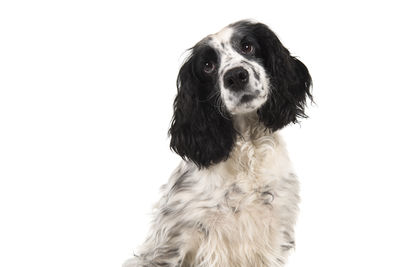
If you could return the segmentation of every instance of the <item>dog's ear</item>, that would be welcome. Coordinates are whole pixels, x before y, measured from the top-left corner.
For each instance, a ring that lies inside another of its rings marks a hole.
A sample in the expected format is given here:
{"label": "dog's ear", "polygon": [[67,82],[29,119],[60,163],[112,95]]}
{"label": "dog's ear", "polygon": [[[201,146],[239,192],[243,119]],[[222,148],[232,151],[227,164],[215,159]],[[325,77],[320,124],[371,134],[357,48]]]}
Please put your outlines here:
{"label": "dog's ear", "polygon": [[263,59],[265,68],[269,72],[271,85],[271,90],[269,94],[267,102],[258,110],[259,117],[266,127],[274,131],[278,130],[290,123],[294,123],[298,122],[298,118],[307,117],[304,111],[308,97],[312,102],[312,96],[310,91],[312,83],[312,80],[307,68],[300,60],[290,55],[290,53],[282,44],[278,38],[268,27],[259,23],[255,25],[255,32],[261,47],[261,56]]}
{"label": "dog's ear", "polygon": [[235,133],[231,119],[228,114],[224,115],[218,106],[218,95],[210,84],[206,83],[197,77],[194,56],[191,56],[183,65],[179,72],[177,80],[177,87],[178,91],[174,103],[174,112],[170,129],[169,134],[171,138],[170,147],[184,159],[193,161],[199,168],[206,167],[224,160],[228,157],[234,143]]}

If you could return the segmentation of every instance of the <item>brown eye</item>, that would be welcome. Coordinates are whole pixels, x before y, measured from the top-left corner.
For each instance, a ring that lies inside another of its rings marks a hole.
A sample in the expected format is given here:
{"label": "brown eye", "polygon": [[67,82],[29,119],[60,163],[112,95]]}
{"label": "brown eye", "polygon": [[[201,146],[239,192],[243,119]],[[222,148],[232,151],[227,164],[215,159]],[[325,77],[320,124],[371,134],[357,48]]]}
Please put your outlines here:
{"label": "brown eye", "polygon": [[208,61],[204,63],[204,69],[203,67],[204,72],[209,74],[213,72],[215,70],[215,66],[213,62]]}
{"label": "brown eye", "polygon": [[241,50],[243,54],[249,54],[253,52],[254,51],[254,47],[252,46],[253,45],[247,42],[245,42],[241,44]]}

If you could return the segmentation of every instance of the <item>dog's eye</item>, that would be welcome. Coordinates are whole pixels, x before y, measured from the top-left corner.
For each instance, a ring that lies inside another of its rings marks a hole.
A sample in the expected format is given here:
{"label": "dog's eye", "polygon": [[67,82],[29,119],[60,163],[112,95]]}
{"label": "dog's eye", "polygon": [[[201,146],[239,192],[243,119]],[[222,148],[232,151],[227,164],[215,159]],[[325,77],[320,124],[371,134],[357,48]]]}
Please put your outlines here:
{"label": "dog's eye", "polygon": [[242,43],[241,44],[241,50],[243,54],[251,54],[254,50],[254,48],[252,44],[248,42],[244,42]]}
{"label": "dog's eye", "polygon": [[213,63],[214,62],[208,61],[204,63],[204,69],[203,67],[204,72],[208,74],[212,73],[215,69],[215,64]]}

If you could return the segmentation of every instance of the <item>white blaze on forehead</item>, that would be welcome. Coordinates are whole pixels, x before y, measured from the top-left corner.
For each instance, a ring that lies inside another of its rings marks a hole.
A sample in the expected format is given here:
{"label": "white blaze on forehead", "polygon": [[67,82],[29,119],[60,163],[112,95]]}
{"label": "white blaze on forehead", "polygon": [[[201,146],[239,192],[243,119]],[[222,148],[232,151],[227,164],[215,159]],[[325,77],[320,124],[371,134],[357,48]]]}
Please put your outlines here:
{"label": "white blaze on forehead", "polygon": [[234,31],[230,26],[224,28],[220,31],[210,36],[211,39],[210,44],[222,54],[228,52],[228,50],[232,50],[231,49],[230,41]]}
{"label": "white blaze on forehead", "polygon": [[212,37],[221,42],[229,42],[231,38],[233,33],[233,29],[229,26],[222,29],[222,30],[217,33],[213,35],[212,36]]}

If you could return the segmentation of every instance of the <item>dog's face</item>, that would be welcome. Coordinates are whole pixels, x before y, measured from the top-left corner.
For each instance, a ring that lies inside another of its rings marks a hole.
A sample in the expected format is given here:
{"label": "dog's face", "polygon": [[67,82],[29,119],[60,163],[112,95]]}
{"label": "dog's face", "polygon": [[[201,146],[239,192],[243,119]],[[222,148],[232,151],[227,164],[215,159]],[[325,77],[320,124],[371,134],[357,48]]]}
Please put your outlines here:
{"label": "dog's face", "polygon": [[305,117],[304,108],[307,96],[311,97],[310,92],[311,78],[304,64],[290,55],[289,51],[283,46],[275,34],[264,24],[247,21],[240,21],[226,27],[217,33],[206,37],[192,48],[191,54],[180,70],[177,81],[178,93],[174,103],[174,115],[170,130],[171,140],[171,148],[184,158],[191,160],[200,167],[207,167],[212,164],[220,162],[228,157],[236,138],[237,134],[233,126],[234,115],[257,112],[260,122],[271,131],[275,131],[290,123],[296,123],[298,117]]}
{"label": "dog's face", "polygon": [[240,23],[226,27],[218,33],[209,36],[199,42],[194,49],[196,55],[200,55],[195,59],[199,61],[198,67],[204,78],[210,80],[211,89],[221,97],[223,108],[232,115],[252,112],[262,106],[266,101],[270,87],[269,77],[263,65],[263,60],[260,51],[261,47],[256,37],[249,29],[249,27],[243,27],[246,23]]}

